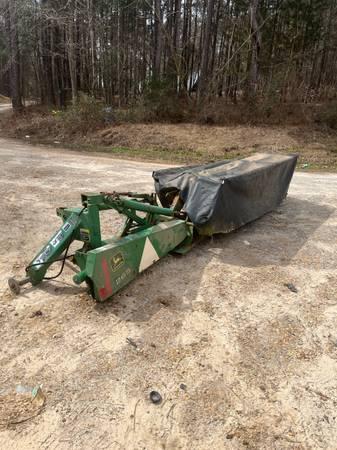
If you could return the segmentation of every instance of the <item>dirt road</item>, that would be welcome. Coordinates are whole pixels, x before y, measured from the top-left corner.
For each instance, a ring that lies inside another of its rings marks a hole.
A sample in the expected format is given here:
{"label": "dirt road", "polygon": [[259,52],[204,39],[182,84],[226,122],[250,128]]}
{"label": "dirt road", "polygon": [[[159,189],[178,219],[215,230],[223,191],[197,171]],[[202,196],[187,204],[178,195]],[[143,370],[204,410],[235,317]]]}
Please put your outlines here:
{"label": "dirt road", "polygon": [[[0,257],[0,314],[1,334],[0,377],[0,449],[242,449],[334,449],[337,441],[337,336],[336,325],[337,303],[337,175],[296,173],[287,199],[278,210],[235,233],[206,241],[181,259],[169,255],[107,304],[95,304],[82,287],[73,286],[68,268],[58,281],[44,283],[37,289],[27,288],[19,298],[12,298],[6,287],[7,276],[23,274],[23,269],[60,223],[54,212],[57,206],[78,204],[80,192],[88,190],[148,190],[152,188],[151,171],[159,165],[111,159],[105,156],[82,154],[54,149],[32,148],[16,142],[0,139],[1,252]],[[17,396],[10,395],[18,384],[29,386],[41,385],[47,399],[43,411],[31,419],[26,411],[15,411]],[[164,399],[161,405],[150,404],[148,397],[152,389],[158,390]],[[14,410],[18,415],[18,420],[8,420],[8,412]],[[286,285],[293,282],[299,292],[293,293]],[[119,222],[118,218],[110,216],[113,229]],[[131,338],[137,346],[130,345],[126,338]],[[104,223],[108,232],[108,218]]]}
{"label": "dirt road", "polygon": [[11,104],[0,104],[0,113],[3,112],[8,111],[12,108]]}

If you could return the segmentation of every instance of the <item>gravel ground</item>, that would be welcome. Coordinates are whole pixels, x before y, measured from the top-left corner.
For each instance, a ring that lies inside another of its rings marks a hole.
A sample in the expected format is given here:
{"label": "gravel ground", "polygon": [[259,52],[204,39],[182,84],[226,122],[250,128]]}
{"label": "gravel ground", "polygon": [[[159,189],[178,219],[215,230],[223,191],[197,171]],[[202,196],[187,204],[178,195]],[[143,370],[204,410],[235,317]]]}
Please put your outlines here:
{"label": "gravel ground", "polygon": [[[32,147],[0,138],[0,194],[2,199],[0,249],[0,319],[2,340],[0,359],[0,449],[207,449],[334,449],[337,441],[337,337],[336,324],[337,302],[337,175],[296,173],[287,199],[276,211],[234,233],[205,241],[182,258],[170,256],[156,264],[108,303],[96,305],[83,288],[72,284],[70,272],[67,268],[61,278],[53,282],[45,282],[37,288],[26,288],[19,297],[13,298],[6,286],[8,276],[22,276],[25,266],[60,224],[54,209],[59,206],[78,205],[80,192],[98,190],[127,190],[148,191],[152,189],[151,171],[159,165],[113,159],[103,155],[84,154],[57,149]],[[46,401],[43,408],[29,412],[29,404],[13,393],[18,384],[26,386],[41,385]],[[110,235],[119,223],[118,217],[107,213],[104,222],[105,231]],[[159,406],[148,400],[150,390],[159,390],[164,400]],[[286,287],[291,282],[299,291],[295,293]],[[132,339],[137,346],[131,345],[126,338]]]}

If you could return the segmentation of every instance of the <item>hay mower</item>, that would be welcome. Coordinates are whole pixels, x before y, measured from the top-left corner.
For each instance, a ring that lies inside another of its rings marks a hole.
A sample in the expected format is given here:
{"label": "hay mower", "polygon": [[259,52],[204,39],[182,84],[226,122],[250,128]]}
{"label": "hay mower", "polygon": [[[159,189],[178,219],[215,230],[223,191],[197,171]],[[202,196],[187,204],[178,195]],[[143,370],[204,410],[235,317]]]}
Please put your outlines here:
{"label": "hay mower", "polygon": [[[62,225],[26,268],[26,275],[21,281],[11,277],[8,281],[12,293],[19,294],[23,285],[30,283],[34,286],[45,280],[57,278],[62,272],[65,265],[71,262],[75,273],[73,280],[76,284],[87,283],[93,298],[99,301],[105,301],[128,284],[151,265],[171,252],[182,254],[188,253],[197,237],[229,232],[259,217],[275,208],[286,196],[296,163],[297,155],[279,155],[259,154],[242,160],[224,161],[201,166],[193,166],[160,170],[153,173],[155,184],[156,194],[151,194],[104,192],[81,194],[81,207],[63,207],[57,209],[57,214],[62,220]],[[121,234],[107,239],[102,238],[99,213],[112,209],[125,216],[125,222]],[[61,262],[61,268],[58,274],[50,277],[46,276],[48,268],[57,261]],[[83,244],[73,255],[69,255],[69,248],[73,241],[79,241]]]}

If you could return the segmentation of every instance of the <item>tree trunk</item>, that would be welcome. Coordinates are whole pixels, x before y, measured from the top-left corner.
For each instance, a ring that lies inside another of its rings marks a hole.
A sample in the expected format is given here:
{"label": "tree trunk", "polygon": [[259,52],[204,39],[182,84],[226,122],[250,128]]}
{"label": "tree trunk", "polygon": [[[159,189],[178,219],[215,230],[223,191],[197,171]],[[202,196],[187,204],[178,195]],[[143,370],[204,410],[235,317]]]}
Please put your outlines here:
{"label": "tree trunk", "polygon": [[207,15],[206,24],[203,42],[201,61],[200,74],[198,86],[198,95],[199,99],[203,98],[207,95],[209,78],[209,58],[211,37],[212,27],[212,21],[214,9],[215,0],[208,0],[207,5]]}
{"label": "tree trunk", "polygon": [[68,56],[69,68],[71,84],[72,100],[73,104],[75,104],[77,100],[77,94],[78,96],[77,87],[77,81],[76,58],[75,50],[74,31],[74,25],[72,20],[70,20],[68,26],[67,32],[68,36],[67,40],[68,48]]}
{"label": "tree trunk", "polygon": [[261,39],[257,20],[259,0],[250,0],[250,16],[251,38],[251,49],[249,69],[247,88],[246,96],[248,100],[254,102],[256,98],[258,83],[259,72],[258,63],[258,58],[260,50],[261,44]]}
{"label": "tree trunk", "polygon": [[162,19],[161,4],[161,0],[154,0],[154,50],[153,73],[153,80],[160,80],[161,53],[162,47]]}
{"label": "tree trunk", "polygon": [[22,109],[23,105],[22,100],[21,77],[20,52],[19,45],[17,23],[17,12],[16,3],[12,0],[10,0],[6,5],[6,12],[5,16],[7,33],[8,37],[10,64],[10,93],[12,101],[12,104],[14,111],[18,111]]}

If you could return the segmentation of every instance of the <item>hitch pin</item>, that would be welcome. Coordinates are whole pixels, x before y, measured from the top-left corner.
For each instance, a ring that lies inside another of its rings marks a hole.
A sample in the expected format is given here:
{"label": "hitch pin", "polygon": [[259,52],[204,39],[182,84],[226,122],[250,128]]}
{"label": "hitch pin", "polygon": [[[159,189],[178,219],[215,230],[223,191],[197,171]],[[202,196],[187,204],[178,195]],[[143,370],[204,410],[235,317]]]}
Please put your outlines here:
{"label": "hitch pin", "polygon": [[14,278],[9,278],[8,280],[8,284],[11,291],[13,293],[16,295],[19,295],[21,288],[21,287],[29,282],[30,282],[30,278],[28,277],[25,278],[19,281]]}

